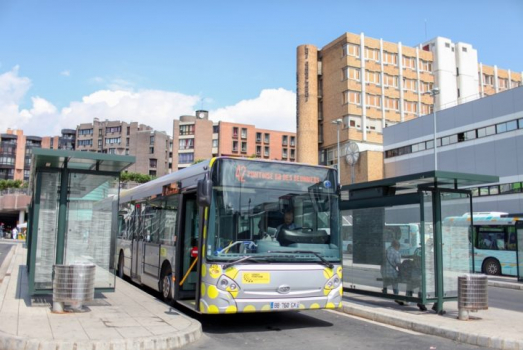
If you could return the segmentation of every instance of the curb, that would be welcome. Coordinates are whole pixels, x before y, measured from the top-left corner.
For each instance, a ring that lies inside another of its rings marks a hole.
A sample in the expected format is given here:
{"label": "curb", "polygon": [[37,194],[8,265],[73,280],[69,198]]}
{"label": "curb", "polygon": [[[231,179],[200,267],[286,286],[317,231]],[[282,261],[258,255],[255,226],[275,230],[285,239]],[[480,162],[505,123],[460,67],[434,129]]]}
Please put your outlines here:
{"label": "curb", "polygon": [[179,336],[175,335],[159,336],[143,338],[135,338],[111,340],[88,340],[90,341],[80,340],[76,341],[58,340],[48,341],[50,340],[26,339],[20,337],[7,335],[0,331],[0,349],[13,349],[36,350],[52,349],[53,350],[118,350],[141,349],[171,349],[180,348],[199,339],[202,333],[200,325],[193,323],[185,334]]}
{"label": "curb", "polygon": [[[150,337],[142,337],[122,339],[106,340],[54,340],[30,338],[25,338],[8,334],[0,330],[0,350],[10,350],[14,349],[33,350],[112,350],[150,349],[154,350],[177,349],[194,342],[200,339],[203,333],[200,322],[194,321],[183,332],[183,334],[161,335]],[[11,274],[15,266],[16,260],[15,258],[18,253],[19,243],[10,251],[11,257],[3,282],[0,285],[0,309],[5,299],[7,288],[11,278]],[[6,259],[2,265],[7,265]]]}
{"label": "curb", "polygon": [[501,288],[519,290],[523,290],[523,283],[514,283],[502,282],[492,281],[488,281],[488,286],[496,287]]}
{"label": "curb", "polygon": [[[10,275],[10,271],[8,275],[8,272],[7,272],[10,266],[11,261],[15,251],[17,247],[17,245],[14,246],[13,245],[4,259],[2,264],[0,267],[0,282],[1,284],[4,278],[5,277]],[[12,272],[12,267],[11,270]]]}
{"label": "curb", "polygon": [[425,334],[438,336],[463,343],[485,347],[489,347],[504,350],[518,350],[523,349],[523,340],[509,340],[500,338],[483,336],[479,334],[466,333],[447,328],[440,326],[434,326],[421,323],[417,323],[407,319],[395,316],[382,314],[378,312],[366,310],[364,306],[359,307],[357,304],[350,304],[344,301],[341,312],[354,316],[367,319],[372,321],[410,330]]}

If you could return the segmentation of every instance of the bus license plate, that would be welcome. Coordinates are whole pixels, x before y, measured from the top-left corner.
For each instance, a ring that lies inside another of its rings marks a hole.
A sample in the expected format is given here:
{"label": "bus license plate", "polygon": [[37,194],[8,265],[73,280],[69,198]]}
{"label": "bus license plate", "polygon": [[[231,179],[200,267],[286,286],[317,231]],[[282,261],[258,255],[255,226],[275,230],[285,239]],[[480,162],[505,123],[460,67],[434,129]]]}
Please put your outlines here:
{"label": "bus license plate", "polygon": [[294,301],[287,301],[285,302],[272,302],[271,305],[271,309],[276,310],[298,309],[299,309],[300,305],[300,302]]}

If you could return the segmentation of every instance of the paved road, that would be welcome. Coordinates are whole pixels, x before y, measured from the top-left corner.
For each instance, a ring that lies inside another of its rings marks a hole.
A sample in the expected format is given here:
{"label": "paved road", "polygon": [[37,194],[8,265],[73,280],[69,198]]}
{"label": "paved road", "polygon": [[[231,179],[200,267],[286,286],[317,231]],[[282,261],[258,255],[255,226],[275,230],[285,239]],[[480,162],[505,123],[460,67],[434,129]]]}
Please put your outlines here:
{"label": "paved road", "polygon": [[183,348],[186,349],[203,349],[222,350],[245,349],[268,350],[279,349],[292,350],[315,349],[327,350],[334,349],[363,349],[367,350],[378,349],[425,349],[430,350],[459,349],[486,349],[471,345],[458,343],[446,339],[405,330],[359,319],[336,312],[323,310],[314,311],[252,314],[227,315],[210,317],[189,313],[189,316],[197,318],[203,325],[204,336],[198,341]]}
{"label": "paved road", "polygon": [[523,290],[518,290],[502,288],[494,287],[489,285],[488,292],[488,299],[489,307],[493,307],[508,310],[523,312]]}

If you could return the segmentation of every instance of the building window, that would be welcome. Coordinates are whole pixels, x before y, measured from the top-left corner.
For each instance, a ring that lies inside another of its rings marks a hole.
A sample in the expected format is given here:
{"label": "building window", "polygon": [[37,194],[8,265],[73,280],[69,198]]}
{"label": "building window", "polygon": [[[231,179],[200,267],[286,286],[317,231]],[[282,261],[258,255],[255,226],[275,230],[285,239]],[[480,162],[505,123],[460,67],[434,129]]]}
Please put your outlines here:
{"label": "building window", "polygon": [[155,177],[156,177],[157,173],[157,171],[155,170],[149,170],[149,175]]}
{"label": "building window", "polygon": [[344,52],[346,56],[351,56],[359,58],[360,56],[360,46],[356,44],[348,43],[347,43],[344,48]]}
{"label": "building window", "polygon": [[238,141],[233,141],[232,144],[232,152],[238,152]]}
{"label": "building window", "polygon": [[504,78],[498,78],[499,86],[500,89],[508,89],[508,79]]}
{"label": "building window", "polygon": [[190,138],[192,139],[180,139],[179,142],[179,149],[182,150],[194,149],[194,139]]}
{"label": "building window", "polygon": [[402,59],[403,64],[403,68],[409,68],[415,70],[416,68],[416,58],[414,57],[403,56]]}
{"label": "building window", "polygon": [[186,164],[194,162],[194,153],[181,153],[178,155],[179,159],[179,163],[182,164]]}
{"label": "building window", "polygon": [[257,132],[256,135],[256,142],[261,142],[262,140],[262,134],[261,132]]}
{"label": "building window", "polygon": [[422,103],[421,105],[420,114],[421,115],[426,115],[431,113],[431,106],[427,104]]}
{"label": "building window", "polygon": [[78,130],[78,134],[79,136],[84,135],[91,135],[93,134],[93,130],[92,128],[90,129],[82,129]]}
{"label": "building window", "polygon": [[114,144],[119,143],[117,144],[121,143],[121,138],[119,137],[115,138],[106,138],[105,140],[105,144]]}
{"label": "building window", "polygon": [[265,133],[264,136],[264,143],[269,143],[270,141],[270,135],[269,133]]}
{"label": "building window", "polygon": [[388,75],[390,74],[384,74],[384,86],[398,88],[398,76]]}
{"label": "building window", "polygon": [[484,85],[494,86],[494,77],[493,75],[483,74],[483,81]]}
{"label": "building window", "polygon": [[270,153],[269,151],[269,147],[265,146],[264,149],[264,155],[265,157],[269,157]]}
{"label": "building window", "polygon": [[89,140],[78,140],[77,143],[79,147],[82,146],[92,146],[92,139],[87,139]]}
{"label": "building window", "polygon": [[101,148],[102,146],[102,140],[100,140],[102,139],[98,140],[98,147]]}
{"label": "building window", "polygon": [[432,88],[433,84],[428,82],[420,81],[420,92],[422,93],[426,93],[432,91]]}
{"label": "building window", "polygon": [[381,108],[381,96],[376,95],[366,94],[366,100],[367,106],[378,108]]}
{"label": "building window", "polygon": [[115,148],[111,148],[107,150],[107,153],[110,154],[116,154],[116,150]]}
{"label": "building window", "polygon": [[155,136],[153,135],[151,136],[150,137],[150,145],[154,145],[155,140]]}
{"label": "building window", "polygon": [[189,135],[194,135],[195,127],[195,125],[193,124],[191,125],[180,125],[179,130],[180,130],[179,134],[182,136]]}
{"label": "building window", "polygon": [[219,133],[219,125],[213,125],[213,133]]}
{"label": "building window", "polygon": [[149,167],[152,168],[156,168],[157,166],[157,159],[150,159],[150,162]]}
{"label": "building window", "polygon": [[343,127],[346,128],[352,128],[361,129],[361,120],[362,120],[361,116],[357,116],[349,115],[343,117]]}
{"label": "building window", "polygon": [[511,88],[518,87],[522,84],[521,83],[520,81],[516,81],[512,80],[511,83]]}
{"label": "building window", "polygon": [[397,57],[398,57],[396,53],[386,52],[388,51],[383,51],[383,61],[386,65],[387,64],[397,65]]}
{"label": "building window", "polygon": [[282,146],[287,146],[288,142],[288,137],[287,135],[283,135],[282,138]]}
{"label": "building window", "polygon": [[287,148],[283,148],[282,153],[282,159],[285,160],[288,158],[288,152]]}
{"label": "building window", "polygon": [[399,109],[399,99],[393,98],[385,97],[385,109],[388,110],[393,110],[398,111]]}
{"label": "building window", "polygon": [[361,71],[361,70],[356,68],[350,67],[345,67],[344,70],[344,78],[345,80],[349,79],[357,81],[360,81],[361,79],[360,75]]}
{"label": "building window", "polygon": [[406,113],[415,114],[417,113],[417,102],[408,101],[404,101],[404,110]]}
{"label": "building window", "polygon": [[149,147],[149,152],[150,154],[154,154],[154,147],[150,146],[152,147]]}
{"label": "building window", "polygon": [[432,72],[432,62],[423,60],[420,60],[420,69],[421,71]]}
{"label": "building window", "polygon": [[127,135],[130,135],[130,126],[127,126]]}
{"label": "building window", "polygon": [[213,148],[217,148],[218,146],[218,139],[213,139],[212,142],[212,146]]}
{"label": "building window", "polygon": [[242,128],[241,131],[241,137],[242,139],[246,139],[247,137],[247,130],[246,128]]}
{"label": "building window", "polygon": [[247,151],[247,142],[242,142],[241,145],[241,151],[242,153],[246,153]]}
{"label": "building window", "polygon": [[296,137],[292,136],[290,138],[290,146],[293,147],[295,146],[295,138]]}
{"label": "building window", "polygon": [[343,95],[344,99],[343,102],[345,104],[350,104],[361,105],[361,93],[357,91],[353,91],[349,90],[347,91],[345,91]]}
{"label": "building window", "polygon": [[233,138],[238,138],[238,127],[233,127]]}
{"label": "building window", "polygon": [[374,84],[379,85],[381,84],[381,80],[380,78],[381,74],[378,72],[370,71],[366,71],[366,82]]}
{"label": "building window", "polygon": [[118,127],[106,127],[106,134],[109,133],[120,133],[121,131],[121,126],[116,126]]}
{"label": "building window", "polygon": [[365,59],[372,60],[378,62],[379,62],[380,58],[380,53],[379,49],[376,49],[365,47]]}
{"label": "building window", "polygon": [[296,150],[292,149],[290,151],[290,157],[292,160],[295,159],[295,151]]}
{"label": "building window", "polygon": [[412,91],[413,92],[417,92],[417,81],[413,79],[404,79],[404,90]]}
{"label": "building window", "polygon": [[261,146],[257,145],[259,146],[256,146],[256,156],[261,156]]}

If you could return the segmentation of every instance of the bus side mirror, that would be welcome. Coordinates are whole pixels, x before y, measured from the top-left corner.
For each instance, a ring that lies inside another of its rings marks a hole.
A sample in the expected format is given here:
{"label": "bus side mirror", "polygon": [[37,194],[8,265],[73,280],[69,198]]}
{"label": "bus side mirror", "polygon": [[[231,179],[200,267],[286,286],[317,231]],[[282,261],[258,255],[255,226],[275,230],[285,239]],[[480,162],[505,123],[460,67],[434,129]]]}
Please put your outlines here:
{"label": "bus side mirror", "polygon": [[199,206],[201,206],[205,207],[210,206],[211,202],[212,187],[213,183],[210,179],[204,178],[206,179],[203,179],[198,181],[197,192],[197,201]]}

